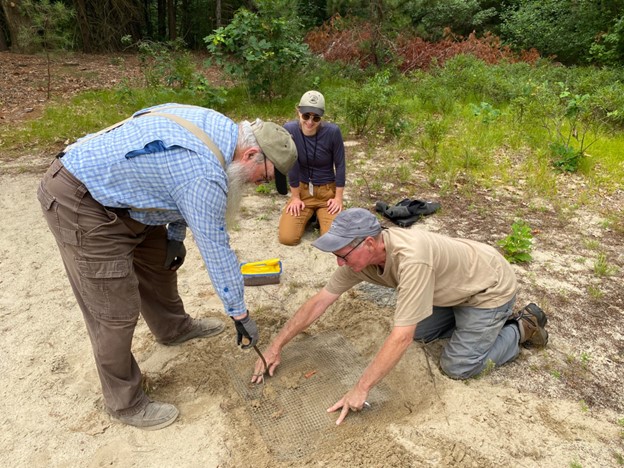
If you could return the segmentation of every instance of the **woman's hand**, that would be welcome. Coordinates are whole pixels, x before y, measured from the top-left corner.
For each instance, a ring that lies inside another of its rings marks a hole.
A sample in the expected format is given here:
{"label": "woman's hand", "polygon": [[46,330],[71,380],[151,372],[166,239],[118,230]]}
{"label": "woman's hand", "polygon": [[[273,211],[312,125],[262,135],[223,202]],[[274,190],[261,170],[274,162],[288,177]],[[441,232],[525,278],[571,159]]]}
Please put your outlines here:
{"label": "woman's hand", "polygon": [[328,199],[327,204],[328,208],[328,212],[333,215],[335,215],[339,213],[343,210],[343,204],[342,199],[336,198]]}
{"label": "woman's hand", "polygon": [[292,215],[293,216],[298,217],[301,213],[301,209],[302,211],[305,207],[305,203],[299,198],[292,198],[286,208],[286,212]]}

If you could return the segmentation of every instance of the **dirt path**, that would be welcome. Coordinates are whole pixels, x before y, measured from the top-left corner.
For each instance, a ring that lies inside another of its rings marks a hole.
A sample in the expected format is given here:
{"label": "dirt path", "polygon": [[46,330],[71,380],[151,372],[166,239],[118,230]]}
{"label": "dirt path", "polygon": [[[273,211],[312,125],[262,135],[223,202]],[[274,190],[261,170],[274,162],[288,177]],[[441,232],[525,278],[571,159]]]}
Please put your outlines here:
{"label": "dirt path", "polygon": [[[272,413],[270,421],[258,419],[257,403],[242,398],[231,372],[242,374],[255,356],[235,348],[233,326],[216,338],[172,348],[156,345],[143,322],[139,322],[132,349],[149,381],[151,397],[175,403],[182,413],[178,422],[162,431],[145,432],[118,424],[103,413],[99,385],[84,325],[68,284],[52,237],[44,224],[35,195],[39,174],[0,174],[0,207],[3,223],[0,287],[0,376],[0,416],[4,429],[0,434],[0,463],[4,466],[47,466],[236,467],[240,466],[439,467],[601,467],[622,465],[624,402],[624,302],[621,289],[624,260],[622,232],[609,223],[599,208],[565,212],[546,203],[538,210],[520,193],[504,188],[481,194],[468,204],[456,194],[442,196],[416,180],[417,195],[442,201],[443,211],[412,227],[492,242],[504,235],[513,214],[520,211],[537,231],[533,263],[515,268],[522,287],[518,304],[537,300],[549,315],[550,344],[544,351],[524,350],[518,360],[483,377],[463,383],[442,376],[437,366],[442,343],[413,347],[383,383],[382,392],[369,412],[349,416],[346,424],[336,428],[319,395],[300,401],[306,411],[299,424],[288,428],[286,414]],[[318,252],[309,245],[315,234],[308,231],[301,246],[287,249],[276,242],[276,226],[283,198],[273,195],[259,195],[251,191],[246,195],[238,229],[231,232],[232,243],[242,262],[280,256],[285,270],[280,284],[246,289],[248,303],[262,329],[262,347],[305,299],[321,287],[335,265],[334,257]],[[322,319],[310,328],[307,339],[321,339],[335,332],[345,339],[342,351],[369,362],[391,329],[394,293],[380,288],[361,287],[345,295]],[[224,316],[193,242],[187,242],[188,258],[180,273],[180,290],[189,313],[194,316]],[[292,401],[306,388],[300,372],[284,366],[264,392],[287,393]],[[350,388],[358,368],[325,382],[320,352],[311,379],[318,378],[318,389],[341,392]],[[347,196],[370,208],[375,200],[365,198],[354,185],[361,150],[356,141],[348,146],[350,184]],[[614,276],[596,277],[592,266],[600,251],[620,270]],[[272,430],[291,429],[292,454],[268,442]],[[309,429],[307,418],[329,418],[322,429]],[[622,208],[622,194],[614,194],[608,205]]]}

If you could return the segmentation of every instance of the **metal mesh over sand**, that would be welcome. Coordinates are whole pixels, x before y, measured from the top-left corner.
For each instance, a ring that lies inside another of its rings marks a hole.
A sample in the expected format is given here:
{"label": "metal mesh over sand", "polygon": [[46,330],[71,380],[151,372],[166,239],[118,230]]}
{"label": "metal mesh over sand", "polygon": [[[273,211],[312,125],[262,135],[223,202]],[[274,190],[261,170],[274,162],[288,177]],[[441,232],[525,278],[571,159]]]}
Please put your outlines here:
{"label": "metal mesh over sand", "polygon": [[[331,436],[339,412],[327,413],[326,409],[333,405],[355,384],[368,363],[357,354],[349,342],[338,333],[331,332],[312,336],[300,336],[287,345],[282,353],[282,361],[274,377],[269,377],[263,385],[250,384],[254,363],[258,355],[251,353],[249,359],[239,359],[232,362],[228,369],[231,380],[238,393],[245,402],[254,422],[259,429],[267,445],[275,456],[281,459],[296,459],[310,452],[321,437]],[[369,394],[368,401],[377,409],[390,398],[388,389],[382,384],[375,387]],[[351,412],[342,424],[365,424],[369,417],[374,417],[374,411],[366,409],[356,415]]]}

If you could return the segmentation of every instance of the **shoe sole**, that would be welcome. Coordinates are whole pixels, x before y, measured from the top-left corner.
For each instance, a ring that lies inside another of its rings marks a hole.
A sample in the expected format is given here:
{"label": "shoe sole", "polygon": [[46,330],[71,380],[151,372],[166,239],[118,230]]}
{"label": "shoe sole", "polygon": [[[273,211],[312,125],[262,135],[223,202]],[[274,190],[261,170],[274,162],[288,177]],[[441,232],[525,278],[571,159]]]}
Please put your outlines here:
{"label": "shoe sole", "polygon": [[543,347],[547,345],[549,337],[548,333],[545,329],[540,327],[533,336],[528,342],[537,347]]}
{"label": "shoe sole", "polygon": [[528,342],[537,347],[543,347],[547,345],[549,337],[548,332],[544,328],[547,323],[547,317],[541,308],[534,303],[531,303],[524,307],[524,308],[528,313],[536,317],[538,324],[538,328],[535,334],[531,338]]}
{"label": "shoe sole", "polygon": [[174,423],[177,419],[179,415],[179,411],[176,407],[176,411],[174,415],[168,419],[162,422],[152,425],[141,425],[133,424],[129,422],[125,421],[121,418],[111,414],[112,418],[127,426],[134,427],[141,430],[152,431],[161,429],[166,427]]}
{"label": "shoe sole", "polygon": [[151,431],[158,430],[166,427],[174,423],[179,415],[179,412],[177,412],[174,417],[166,421],[156,425],[150,426],[141,427],[139,426],[133,426],[144,430]]}
{"label": "shoe sole", "polygon": [[547,317],[541,308],[534,303],[530,303],[522,309],[525,310],[529,313],[537,318],[538,323],[539,327],[544,328],[547,323]]}

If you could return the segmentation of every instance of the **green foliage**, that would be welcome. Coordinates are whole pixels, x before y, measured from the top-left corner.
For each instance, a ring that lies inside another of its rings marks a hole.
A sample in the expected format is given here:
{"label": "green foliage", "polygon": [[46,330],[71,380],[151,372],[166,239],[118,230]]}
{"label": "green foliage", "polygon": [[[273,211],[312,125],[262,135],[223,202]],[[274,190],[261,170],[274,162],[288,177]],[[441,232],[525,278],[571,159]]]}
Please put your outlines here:
{"label": "green foliage", "polygon": [[600,136],[612,132],[620,117],[620,109],[610,110],[621,105],[616,97],[611,103],[605,98],[609,93],[604,94],[608,87],[598,88],[602,95],[580,94],[585,89],[592,89],[572,82],[568,78],[565,82],[561,81],[555,82],[545,81],[538,83],[531,82],[526,93],[522,98],[523,112],[542,122],[542,126],[548,134],[547,144],[554,168],[561,172],[577,172],[586,162],[585,156],[588,149],[597,142]]}
{"label": "green foliage", "polygon": [[481,117],[481,122],[487,125],[495,121],[501,114],[499,110],[494,108],[492,105],[486,102],[481,102],[480,105],[470,104],[471,109],[474,116]]}
{"label": "green foliage", "polygon": [[[195,78],[195,68],[189,52],[184,49],[185,44],[183,40],[178,38],[174,41],[162,42],[157,42],[146,40],[139,41],[135,44],[137,48],[140,65],[145,78],[146,84],[149,87],[167,86],[185,88],[190,86],[193,82]],[[124,36],[121,43],[126,43],[132,39],[128,36]]]}
{"label": "green foliage", "polygon": [[[310,58],[308,48],[302,41],[302,31],[299,18],[293,15],[287,16],[287,3],[267,0],[258,3],[259,11],[255,13],[245,9],[239,10],[229,25],[218,29],[204,39],[215,61],[234,77],[244,81],[252,97],[272,98],[286,94],[297,81],[296,76],[305,72],[305,66]],[[281,4],[284,8],[280,9]]]}
{"label": "green foliage", "polygon": [[127,46],[136,47],[142,72],[145,79],[145,83],[148,88],[160,88],[164,87],[192,91],[196,96],[195,104],[210,107],[224,103],[226,92],[221,88],[213,87],[204,76],[199,73],[191,55],[184,47],[185,45],[182,39],[167,42],[139,41],[133,44],[131,36],[124,36],[121,41]]}
{"label": "green foliage", "polygon": [[17,146],[22,148],[42,147],[49,151],[58,151],[58,148],[85,135],[99,130],[126,118],[137,110],[159,104],[173,102],[208,106],[200,100],[200,95],[191,90],[161,87],[155,88],[132,88],[124,85],[114,89],[84,92],[68,101],[54,102],[47,106],[41,118],[28,121],[19,129],[0,128],[0,149],[5,151]]}
{"label": "green foliage", "polygon": [[559,142],[554,142],[549,145],[551,153],[553,166],[560,172],[571,172],[569,173],[577,172],[584,156],[584,153],[572,147]]}
{"label": "green foliage", "polygon": [[[587,57],[596,37],[602,32],[608,29],[614,18],[612,9],[608,2],[596,2],[588,0],[520,0],[516,9],[506,9],[502,15],[503,21],[501,28],[502,38],[522,49],[536,48],[544,55],[554,55],[559,61],[570,64],[577,63]],[[608,50],[614,50],[609,45]],[[595,53],[600,54],[597,49]]]}
{"label": "green foliage", "polygon": [[590,48],[589,55],[595,62],[607,65],[616,66],[620,65],[624,63],[624,16],[621,16],[615,23],[612,28],[608,32],[600,34],[595,42]]}
{"label": "green foliage", "polygon": [[606,254],[602,253],[599,253],[597,258],[594,262],[594,274],[599,277],[610,276],[614,275],[618,272],[618,268],[615,266],[610,264],[607,259]]}
{"label": "green foliage", "polygon": [[448,125],[444,120],[439,117],[433,117],[426,120],[422,125],[422,129],[419,133],[418,146],[419,151],[413,155],[414,162],[421,160],[425,162],[428,168],[432,173],[432,177],[436,177],[434,175],[438,166],[440,148],[448,131]]}
{"label": "green foliage", "polygon": [[375,132],[382,129],[387,136],[398,137],[404,132],[407,126],[404,109],[399,105],[394,103],[393,99],[397,92],[396,88],[390,84],[390,73],[387,69],[376,74],[361,87],[349,87],[338,100],[347,125],[359,136],[370,136]]}
{"label": "green foliage", "polygon": [[261,184],[257,186],[255,190],[257,194],[270,194],[272,191],[271,185],[267,184]]}
{"label": "green foliage", "polygon": [[[249,100],[246,86],[239,83],[228,88],[227,103],[221,93],[211,94],[200,89],[206,81],[183,78],[189,74],[175,71],[176,67],[162,67],[161,80],[148,88],[137,88],[135,83],[125,82],[114,91],[99,92],[62,105],[55,111],[23,124],[24,129],[12,132],[7,128],[0,128],[0,148],[4,155],[34,145],[57,148],[65,141],[102,128],[145,106],[174,101],[215,108],[236,120],[255,116],[283,122],[293,114],[293,105],[313,81],[328,99],[328,118],[343,126],[343,134],[358,132],[367,138],[365,151],[374,152],[375,137],[395,138],[394,145],[383,152],[384,163],[390,157],[394,167],[383,179],[371,174],[366,181],[357,177],[354,185],[369,193],[410,186],[416,182],[407,179],[415,167],[440,194],[451,193],[469,196],[476,189],[493,187],[500,183],[540,196],[554,198],[566,177],[557,176],[559,171],[576,171],[581,183],[571,202],[578,206],[586,202],[595,190],[607,194],[622,187],[624,179],[621,151],[623,144],[624,70],[553,66],[546,61],[533,66],[523,63],[500,63],[492,66],[471,56],[458,56],[429,72],[419,71],[409,76],[396,75],[389,71],[373,75],[352,68],[347,75],[334,64],[310,67],[293,82],[298,88],[272,101]],[[174,51],[162,52],[163,62],[173,59]],[[161,62],[151,61],[144,66],[158,66]],[[609,229],[623,229],[619,221]]]}
{"label": "green foliage", "polygon": [[50,0],[42,0],[38,2],[31,0],[24,0],[20,6],[23,14],[31,19],[30,26],[21,27],[18,32],[18,41],[24,48],[35,50],[42,50],[46,53],[47,71],[46,75],[47,81],[47,99],[51,98],[51,64],[50,51],[66,49],[72,45],[69,26],[75,13],[59,1],[51,3]]}
{"label": "green foliage", "polygon": [[432,40],[437,40],[441,39],[446,28],[457,34],[465,36],[474,31],[481,33],[493,27],[497,22],[498,12],[495,6],[486,0],[418,0],[411,3],[410,13],[413,21],[419,28],[419,33]]}
{"label": "green foliage", "polygon": [[27,0],[23,0],[20,5],[23,15],[31,19],[31,25],[24,27],[19,31],[19,43],[27,48],[34,50],[41,50],[48,51],[69,49],[73,44],[70,26],[75,15],[73,10],[60,1],[40,0],[41,1]]}
{"label": "green foliage", "polygon": [[535,69],[524,63],[489,65],[474,56],[461,54],[446,61],[443,66],[436,67],[429,73],[416,74],[415,78],[418,84],[415,88],[414,92],[427,108],[434,112],[446,113],[451,112],[457,103],[470,102],[487,102],[496,107],[502,103],[507,103],[526,92],[524,86],[527,81],[536,74]]}
{"label": "green foliage", "polygon": [[532,249],[532,241],[533,237],[530,226],[522,220],[517,220],[511,225],[512,233],[497,242],[498,245],[502,248],[505,258],[511,263],[524,263],[529,262],[533,259],[530,253]]}

